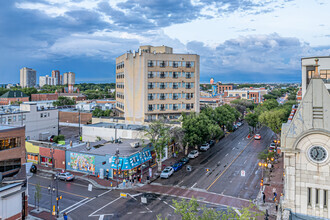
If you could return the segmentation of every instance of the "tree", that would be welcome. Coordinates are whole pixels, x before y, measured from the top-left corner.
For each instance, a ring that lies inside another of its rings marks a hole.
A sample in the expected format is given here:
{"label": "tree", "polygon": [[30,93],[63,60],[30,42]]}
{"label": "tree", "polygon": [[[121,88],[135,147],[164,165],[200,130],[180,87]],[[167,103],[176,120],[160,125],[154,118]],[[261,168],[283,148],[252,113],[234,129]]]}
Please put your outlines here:
{"label": "tree", "polygon": [[[226,211],[218,211],[214,209],[205,207],[205,205],[200,205],[194,197],[187,202],[184,198],[180,201],[173,200],[173,205],[175,208],[175,213],[180,215],[183,220],[211,220],[215,219],[228,220],[233,219],[242,220],[253,219],[264,214],[259,212],[253,211],[256,210],[255,205],[251,203],[251,205],[247,207],[243,207],[240,211],[240,215],[232,208],[228,207]],[[159,214],[156,219],[161,220],[162,218]]]}
{"label": "tree", "polygon": [[181,151],[185,150],[184,149],[184,135],[185,135],[184,131],[182,127],[180,127],[174,126],[176,127],[172,127],[170,130],[171,139],[174,140],[175,143],[177,143],[180,150]]}
{"label": "tree", "polygon": [[275,153],[273,152],[269,152],[267,149],[261,152],[259,152],[258,157],[258,159],[266,161],[268,157],[269,158],[270,158],[274,157]]}
{"label": "tree", "polygon": [[41,191],[41,187],[39,183],[37,183],[35,187],[35,201],[37,202],[38,206],[38,212],[39,210],[39,203],[42,197]]}
{"label": "tree", "polygon": [[165,124],[164,122],[159,120],[160,121],[154,121],[148,125],[150,126],[144,130],[144,135],[150,142],[153,146],[155,150],[157,163],[158,165],[158,171],[161,171],[162,165],[162,158],[165,152],[164,151],[171,139],[170,132],[170,127]]}
{"label": "tree", "polygon": [[75,101],[67,97],[61,96],[60,96],[57,101],[53,102],[53,105],[55,106],[59,106],[74,105],[75,103]]}
{"label": "tree", "polygon": [[95,117],[100,117],[104,116],[105,117],[109,117],[111,115],[112,111],[113,110],[108,109],[106,110],[102,110],[99,108],[97,108],[93,110],[92,115]]}
{"label": "tree", "polygon": [[250,126],[254,129],[253,130],[255,129],[258,123],[258,115],[255,113],[249,112],[251,113],[249,113],[245,116],[245,120],[248,124]]}
{"label": "tree", "polygon": [[194,114],[184,115],[183,117],[182,128],[183,128],[185,133],[184,138],[183,140],[186,145],[191,145],[196,147],[199,145],[203,144],[205,142],[220,136],[223,134],[220,128],[216,123],[217,122],[211,119],[206,115],[203,112],[199,114]]}
{"label": "tree", "polygon": [[261,104],[268,110],[271,110],[277,108],[279,105],[277,101],[278,100],[272,99],[268,100],[264,101],[265,102]]}
{"label": "tree", "polygon": [[286,113],[285,109],[276,109],[278,110],[267,111],[262,113],[259,117],[259,121],[264,125],[270,128],[274,133],[279,134],[281,130],[282,124],[285,120],[286,118]]}
{"label": "tree", "polygon": [[58,143],[61,141],[64,141],[65,140],[65,136],[63,135],[57,135],[59,136],[54,136],[53,138],[53,142]]}

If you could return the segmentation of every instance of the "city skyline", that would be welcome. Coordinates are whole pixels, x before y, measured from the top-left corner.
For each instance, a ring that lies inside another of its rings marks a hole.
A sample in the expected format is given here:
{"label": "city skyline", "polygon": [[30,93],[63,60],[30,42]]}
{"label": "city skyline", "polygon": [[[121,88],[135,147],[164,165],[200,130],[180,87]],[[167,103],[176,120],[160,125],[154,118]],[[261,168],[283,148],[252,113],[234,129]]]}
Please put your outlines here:
{"label": "city skyline", "polygon": [[174,48],[174,53],[188,53],[201,55],[201,82],[208,82],[212,76],[216,81],[231,82],[301,82],[300,58],[311,56],[326,56],[330,54],[328,29],[325,22],[330,15],[326,13],[329,8],[329,3],[322,1],[207,1],[183,1],[177,4],[172,2],[116,1],[67,1],[60,3],[51,0],[35,1],[20,1],[0,2],[0,26],[2,42],[0,46],[2,53],[0,64],[3,68],[0,73],[2,83],[17,83],[19,79],[19,68],[28,67],[37,70],[37,78],[42,75],[49,75],[53,69],[59,69],[62,73],[68,70],[78,73],[77,83],[86,82],[115,82],[115,57],[133,48],[137,50],[140,45],[166,45]]}

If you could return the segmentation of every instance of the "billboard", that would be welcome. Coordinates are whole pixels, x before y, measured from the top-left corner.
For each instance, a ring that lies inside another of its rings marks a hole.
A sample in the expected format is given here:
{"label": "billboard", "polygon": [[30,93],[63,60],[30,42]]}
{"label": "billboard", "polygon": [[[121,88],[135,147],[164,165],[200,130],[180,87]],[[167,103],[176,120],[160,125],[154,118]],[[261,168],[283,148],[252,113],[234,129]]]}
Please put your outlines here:
{"label": "billboard", "polygon": [[95,156],[93,156],[77,153],[70,153],[70,167],[75,170],[83,171],[88,172],[95,172]]}
{"label": "billboard", "polygon": [[216,96],[217,94],[217,86],[216,85],[212,85],[212,96]]}

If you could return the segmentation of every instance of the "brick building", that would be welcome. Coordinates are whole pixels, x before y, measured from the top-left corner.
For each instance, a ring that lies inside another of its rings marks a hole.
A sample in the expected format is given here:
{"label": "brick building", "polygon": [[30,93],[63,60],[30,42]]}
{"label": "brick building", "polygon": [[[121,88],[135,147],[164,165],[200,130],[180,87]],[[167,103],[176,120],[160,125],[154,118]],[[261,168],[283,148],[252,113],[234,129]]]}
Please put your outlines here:
{"label": "brick building", "polygon": [[25,127],[18,127],[14,126],[0,125],[0,172],[2,172],[3,176],[10,175],[10,173],[15,172],[21,167],[21,165],[25,163]]}
{"label": "brick building", "polygon": [[58,94],[56,93],[43,93],[39,94],[31,94],[31,101],[41,101],[56,100],[58,99]]}
{"label": "brick building", "polygon": [[0,105],[8,105],[17,102],[25,102],[29,101],[29,96],[24,93],[21,91],[9,91],[7,92],[1,96],[0,97]]}
{"label": "brick building", "polygon": [[82,124],[86,124],[90,122],[92,122],[92,113],[90,112],[84,112],[74,111],[70,109],[64,109],[59,111],[59,120],[60,122],[69,123],[73,123],[78,124],[79,122],[79,114],[80,116],[80,123]]}
{"label": "brick building", "polygon": [[232,84],[223,84],[220,82],[218,82],[217,85],[217,93],[219,94],[223,93],[227,90],[232,90],[234,89],[234,85]]}

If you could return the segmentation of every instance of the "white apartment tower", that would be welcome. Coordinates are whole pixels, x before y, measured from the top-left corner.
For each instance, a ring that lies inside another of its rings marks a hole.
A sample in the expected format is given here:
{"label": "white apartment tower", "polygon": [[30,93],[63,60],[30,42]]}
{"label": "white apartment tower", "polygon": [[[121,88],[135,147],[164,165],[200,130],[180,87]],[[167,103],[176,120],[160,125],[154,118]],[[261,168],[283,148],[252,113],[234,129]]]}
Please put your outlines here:
{"label": "white apartment tower", "polygon": [[20,70],[20,86],[23,88],[29,87],[33,87],[36,86],[36,72],[35,70],[30,68],[25,67],[21,69]]}

